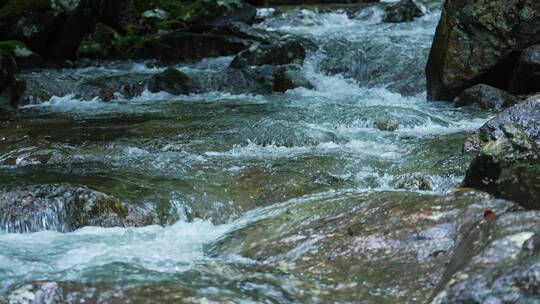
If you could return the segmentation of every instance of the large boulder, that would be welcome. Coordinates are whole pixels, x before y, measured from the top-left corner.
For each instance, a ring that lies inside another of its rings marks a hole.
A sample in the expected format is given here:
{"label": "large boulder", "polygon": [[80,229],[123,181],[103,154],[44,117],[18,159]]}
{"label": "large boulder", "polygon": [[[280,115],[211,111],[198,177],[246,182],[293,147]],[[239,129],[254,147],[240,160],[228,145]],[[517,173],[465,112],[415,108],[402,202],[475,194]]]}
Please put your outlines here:
{"label": "large boulder", "polygon": [[[196,267],[183,274],[176,274],[174,282],[138,283],[132,280],[103,282],[31,282],[36,278],[26,276],[30,282],[18,282],[1,295],[11,303],[30,303],[48,298],[50,303],[62,303],[66,301],[93,303],[99,301],[110,303],[177,303],[179,299],[187,299],[196,303],[210,300],[218,303],[241,302],[289,302],[293,299],[302,303],[358,303],[398,303],[425,303],[438,282],[442,282],[447,263],[455,256],[460,256],[455,249],[463,247],[463,237],[468,236],[467,240],[483,233],[492,221],[484,215],[493,213],[502,218],[511,219],[515,204],[507,201],[495,199],[484,193],[463,189],[443,196],[391,191],[374,193],[335,192],[331,191],[259,209],[256,218],[231,229],[223,237],[205,245],[205,256],[235,257],[234,261],[210,258],[201,260]],[[538,231],[538,226],[531,228],[533,217],[529,211],[520,221],[496,221],[518,232]],[[476,242],[467,247],[472,254],[481,251],[483,242]],[[267,180],[262,176],[257,182],[265,186]],[[201,288],[201,286],[220,286],[220,288]],[[88,270],[78,265],[77,271]],[[256,292],[246,292],[256,286]],[[498,247],[502,255],[505,248]],[[460,255],[465,261],[469,257]]]}
{"label": "large boulder", "polygon": [[527,208],[540,209],[540,123],[540,100],[529,100],[503,111],[499,116],[491,120],[466,142],[466,150],[478,150],[478,154],[469,167],[464,182],[465,186],[473,187],[490,193],[496,196],[512,200]]}
{"label": "large boulder", "polygon": [[258,66],[270,64],[273,65],[296,64],[303,64],[307,52],[301,42],[294,40],[286,39],[284,40],[270,45],[264,44],[256,44],[238,54],[229,65],[234,68],[242,68],[250,66]]}
{"label": "large boulder", "polygon": [[521,51],[540,40],[540,2],[535,0],[510,0],[492,1],[474,0],[470,1],[454,0],[447,0],[434,39],[426,69],[428,100],[451,100],[464,90],[478,83],[484,83],[502,89],[506,89],[510,82],[514,65]]}
{"label": "large boulder", "polygon": [[109,20],[118,14],[119,4],[123,1],[77,0],[70,1],[60,0],[9,0],[0,10],[0,38],[7,40],[19,40],[46,59],[55,60],[72,59],[76,57],[76,52],[84,36],[91,31],[98,20]]}
{"label": "large boulder", "polygon": [[168,68],[163,72],[155,75],[150,78],[147,82],[147,87],[150,92],[158,92],[162,91],[177,95],[183,95],[188,94],[190,90],[188,82],[190,78],[186,74],[174,68]]}
{"label": "large boulder", "polygon": [[91,189],[62,184],[54,185],[37,185],[17,188],[0,192],[0,208],[2,215],[0,219],[0,230],[6,232],[32,232],[44,230],[54,230],[62,232],[68,232],[85,226],[120,227],[134,226],[138,227],[157,223],[157,218],[153,212],[142,207],[124,202],[119,199]]}
{"label": "large boulder", "polygon": [[94,31],[83,40],[79,46],[77,52],[77,58],[102,59],[121,59],[126,56],[126,50],[122,44],[124,41],[123,37],[114,29],[110,26],[103,23],[98,23],[95,27]]}
{"label": "large boulder", "polygon": [[79,77],[76,77],[72,74],[65,73],[65,71],[60,69],[42,69],[38,74],[33,71],[23,71],[17,74],[17,79],[18,79],[26,84],[24,90],[21,95],[20,102],[24,104],[31,103],[38,103],[48,101],[54,96],[64,96],[73,92],[74,88],[81,84]]}
{"label": "large boulder", "polygon": [[252,23],[256,15],[256,8],[248,4],[241,0],[228,0],[224,1],[220,0],[197,0],[192,4],[185,8],[180,18],[184,21],[191,24],[201,25],[218,26],[226,24],[230,22],[239,22]]}
{"label": "large boulder", "polygon": [[76,99],[88,101],[98,99],[101,101],[107,102],[120,97],[123,98],[132,98],[140,95],[143,93],[145,86],[145,82],[149,75],[144,74],[130,73],[130,74],[106,76],[102,76],[81,81],[72,91]]}
{"label": "large boulder", "polygon": [[385,15],[382,21],[389,23],[394,23],[409,22],[414,20],[414,18],[421,17],[426,14],[427,10],[424,6],[418,3],[414,0],[402,0],[396,3],[393,3],[385,7]]}
{"label": "large boulder", "polygon": [[24,70],[43,67],[45,65],[41,57],[28,48],[25,44],[19,41],[0,41],[0,52],[9,53],[15,60],[16,64],[19,71]]}
{"label": "large boulder", "polygon": [[515,94],[522,94],[540,92],[540,45],[537,44],[527,48],[522,52],[518,62],[514,70],[511,83],[510,82],[509,91]]}
{"label": "large boulder", "polygon": [[279,35],[275,33],[256,28],[243,22],[231,22],[221,26],[212,27],[207,31],[210,33],[231,36],[243,39],[255,41],[268,44],[272,42],[271,41],[279,39]]}
{"label": "large boulder", "polygon": [[291,64],[278,67],[273,74],[273,91],[278,92],[284,92],[288,90],[297,88],[301,87],[313,90],[314,86],[305,75],[300,65]]}
{"label": "large boulder", "polygon": [[0,50],[0,112],[12,110],[19,102],[22,98],[22,94],[25,88],[25,81],[20,81],[15,78],[15,74],[17,71],[17,64],[15,59],[13,55],[9,52],[4,51]]}
{"label": "large boulder", "polygon": [[486,213],[486,220],[481,222],[461,236],[462,241],[458,245],[441,281],[436,289],[431,304],[499,303],[538,303],[540,298],[540,224],[540,211],[521,211],[502,214]]}
{"label": "large boulder", "polygon": [[268,267],[275,267],[288,276],[301,276],[303,282],[313,282],[313,286],[325,286],[325,292],[318,295],[319,302],[357,302],[359,298],[366,303],[406,303],[413,299],[419,303],[425,303],[434,287],[441,279],[446,266],[464,233],[485,223],[484,213],[489,210],[501,215],[516,206],[506,201],[494,199],[484,193],[467,190],[460,190],[445,196],[423,195],[404,192],[394,192],[371,194],[336,194],[307,200],[268,211],[271,215],[229,233],[210,250],[219,256],[226,254],[248,258]]}
{"label": "large boulder", "polygon": [[469,88],[459,95],[455,102],[455,107],[461,107],[475,104],[476,105],[483,109],[493,109],[499,111],[515,104],[518,102],[518,98],[511,94],[499,89],[483,84],[479,84]]}
{"label": "large boulder", "polygon": [[205,34],[191,33],[180,31],[174,31],[166,34],[149,36],[142,38],[136,43],[130,55],[131,59],[156,59],[162,62],[167,63],[195,60],[211,57],[227,56],[234,55],[249,47],[252,42],[247,40],[240,39],[229,36],[214,34]]}

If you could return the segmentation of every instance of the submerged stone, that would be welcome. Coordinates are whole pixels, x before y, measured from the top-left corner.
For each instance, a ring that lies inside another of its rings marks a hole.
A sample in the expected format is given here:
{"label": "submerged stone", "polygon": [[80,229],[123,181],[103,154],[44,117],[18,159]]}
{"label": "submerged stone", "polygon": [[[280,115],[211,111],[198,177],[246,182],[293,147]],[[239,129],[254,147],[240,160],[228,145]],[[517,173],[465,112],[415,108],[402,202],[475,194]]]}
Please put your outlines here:
{"label": "submerged stone", "polygon": [[217,255],[238,255],[278,269],[288,276],[302,275],[303,281],[313,282],[313,286],[326,286],[316,299],[321,302],[331,301],[354,302],[361,298],[364,303],[399,302],[408,302],[413,298],[415,303],[424,303],[440,279],[463,234],[485,220],[483,216],[485,210],[493,210],[498,214],[503,214],[516,206],[512,203],[495,199],[484,193],[468,190],[460,190],[445,196],[423,195],[401,192],[381,192],[373,194],[343,193],[295,200],[274,209],[264,218],[231,232],[212,247],[211,253]]}
{"label": "submerged stone", "polygon": [[388,131],[392,132],[398,129],[399,127],[399,125],[397,121],[393,119],[380,119],[375,121],[374,126],[378,129],[382,131]]}
{"label": "submerged stone", "polygon": [[421,173],[412,173],[406,174],[401,176],[394,181],[396,189],[402,189],[411,191],[412,190],[433,190],[433,183],[430,177]]}

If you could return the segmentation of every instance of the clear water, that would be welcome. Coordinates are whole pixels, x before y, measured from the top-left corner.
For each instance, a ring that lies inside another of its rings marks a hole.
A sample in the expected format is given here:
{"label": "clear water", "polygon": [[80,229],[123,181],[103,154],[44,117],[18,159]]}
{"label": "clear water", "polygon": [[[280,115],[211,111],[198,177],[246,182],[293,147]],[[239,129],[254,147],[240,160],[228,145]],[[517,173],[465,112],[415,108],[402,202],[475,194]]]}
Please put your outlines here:
{"label": "clear water", "polygon": [[[222,295],[234,299],[289,301],[315,300],[302,292],[307,285],[302,279],[279,275],[267,265],[236,255],[209,255],[206,248],[247,224],[267,217],[288,202],[298,203],[331,193],[397,191],[397,180],[405,174],[419,172],[432,182],[431,194],[443,194],[459,184],[464,174],[468,159],[461,154],[461,145],[470,132],[485,122],[489,115],[472,109],[456,109],[447,103],[426,101],[423,70],[440,11],[434,8],[427,16],[406,24],[380,24],[376,16],[365,19],[354,19],[341,12],[317,13],[306,11],[268,20],[259,26],[265,29],[309,37],[321,48],[308,56],[303,68],[316,88],[291,90],[283,94],[255,95],[219,91],[187,96],[148,93],[131,100],[119,99],[109,103],[75,100],[72,95],[55,97],[48,101],[26,107],[17,121],[0,123],[0,184],[9,187],[28,184],[69,183],[85,185],[129,201],[156,204],[163,225],[133,229],[88,227],[71,233],[43,232],[28,234],[0,234],[0,291],[12,284],[36,280],[56,280],[129,286],[151,282],[174,282],[194,296]],[[156,73],[163,69],[149,67],[143,63],[113,63],[105,66],[73,70],[41,72],[71,74],[81,77],[134,73]],[[219,74],[232,58],[219,58],[177,67],[190,74]],[[377,120],[395,120],[400,127],[392,133],[375,128]],[[47,164],[40,163],[40,155],[51,156]]]}

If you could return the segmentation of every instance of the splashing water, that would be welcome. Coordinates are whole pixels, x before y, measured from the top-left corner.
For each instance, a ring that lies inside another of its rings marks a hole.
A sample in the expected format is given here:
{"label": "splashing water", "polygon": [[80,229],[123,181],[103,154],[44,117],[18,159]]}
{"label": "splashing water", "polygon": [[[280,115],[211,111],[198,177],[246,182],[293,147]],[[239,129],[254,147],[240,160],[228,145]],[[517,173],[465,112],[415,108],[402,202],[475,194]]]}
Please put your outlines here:
{"label": "splashing water", "polygon": [[[54,280],[124,284],[185,280],[187,274],[198,270],[200,276],[217,276],[224,268],[237,263],[261,266],[261,262],[233,256],[209,257],[204,249],[233,231],[282,209],[280,202],[302,201],[341,191],[365,192],[402,190],[397,180],[410,173],[422,173],[431,183],[430,193],[442,194],[458,184],[464,174],[467,159],[461,155],[461,145],[465,137],[490,117],[473,109],[455,109],[449,104],[426,102],[423,70],[440,11],[434,10],[426,16],[405,24],[382,24],[379,17],[355,18],[339,12],[322,13],[302,9],[267,19],[257,27],[310,38],[320,49],[309,54],[302,69],[316,89],[297,88],[282,94],[236,94],[218,91],[184,96],[146,92],[131,100],[120,98],[110,103],[77,100],[69,94],[25,107],[21,121],[6,123],[0,130],[0,182],[7,187],[40,183],[74,183],[86,185],[127,200],[151,202],[162,209],[164,223],[175,223],[167,227],[155,226],[128,229],[88,227],[71,233],[42,232],[29,234],[0,234],[0,291],[12,284],[36,280]],[[164,70],[139,63],[112,63],[108,66],[60,71],[75,77],[89,78],[115,74],[141,73],[151,75]],[[196,64],[176,66],[191,75],[222,72],[230,61],[229,57],[204,60]],[[273,276],[268,274],[264,295],[276,293]],[[48,163],[32,161],[44,150],[55,157]],[[398,128],[392,132],[378,126],[387,122],[393,122]],[[202,282],[188,288],[201,289]],[[313,240],[304,246],[316,246]]]}

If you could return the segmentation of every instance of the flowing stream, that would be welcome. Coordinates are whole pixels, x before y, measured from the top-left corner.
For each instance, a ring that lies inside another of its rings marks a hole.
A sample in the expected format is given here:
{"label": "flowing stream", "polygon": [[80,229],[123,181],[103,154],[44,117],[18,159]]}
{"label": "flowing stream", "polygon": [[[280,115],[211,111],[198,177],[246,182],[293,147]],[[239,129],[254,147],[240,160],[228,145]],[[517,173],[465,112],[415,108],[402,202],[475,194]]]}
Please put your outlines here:
{"label": "flowing stream", "polygon": [[[300,205],[342,193],[367,193],[374,197],[407,191],[440,196],[461,183],[469,159],[460,152],[464,139],[489,118],[489,114],[472,109],[455,109],[450,103],[426,102],[424,67],[440,12],[439,4],[432,6],[429,14],[410,23],[383,24],[375,11],[355,17],[340,11],[317,13],[309,10],[295,11],[268,19],[257,26],[268,30],[303,36],[315,42],[319,49],[310,53],[302,68],[314,85],[314,89],[299,88],[282,93],[260,95],[218,91],[185,96],[146,92],[141,96],[130,100],[118,99],[108,103],[76,100],[70,94],[25,107],[18,121],[0,123],[0,184],[8,187],[33,184],[68,183],[84,185],[132,202],[154,206],[163,225],[140,228],[109,228],[87,227],[71,233],[43,232],[24,234],[0,233],[0,292],[14,284],[38,280],[54,280],[128,287],[142,285],[175,283],[185,296],[272,302],[320,301],[326,286],[315,279],[284,274],[276,264],[246,257],[232,249],[219,251],[216,246],[232,247],[242,240],[242,229],[253,223],[270,218],[291,205]],[[39,77],[61,73],[66,77],[92,78],[105,75],[154,74],[165,69],[145,63],[114,62],[84,68],[33,72]],[[207,75],[209,83],[226,68],[232,58],[224,57],[175,66],[190,75]],[[318,247],[317,241],[313,240],[291,250],[289,254]],[[397,123],[396,131],[379,130],[378,123]],[[411,179],[428,185],[420,188],[408,187]],[[49,159],[46,165],[39,161],[44,154]],[[308,211],[317,217],[317,209]],[[276,226],[268,225],[268,234]]]}

